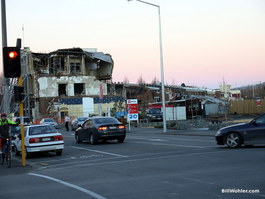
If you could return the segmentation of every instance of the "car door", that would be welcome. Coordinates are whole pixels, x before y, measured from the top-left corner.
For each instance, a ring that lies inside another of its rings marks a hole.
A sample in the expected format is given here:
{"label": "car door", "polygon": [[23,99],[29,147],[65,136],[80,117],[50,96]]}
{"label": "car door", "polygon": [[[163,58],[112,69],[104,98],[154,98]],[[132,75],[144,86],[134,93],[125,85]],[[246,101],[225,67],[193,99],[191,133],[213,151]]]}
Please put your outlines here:
{"label": "car door", "polygon": [[90,129],[89,128],[91,122],[92,121],[88,120],[84,122],[81,129],[79,131],[79,135],[82,140],[88,140],[89,138]]}
{"label": "car door", "polygon": [[250,128],[247,130],[247,134],[250,142],[254,144],[265,144],[265,114],[263,114],[255,119],[251,122],[252,128]]}

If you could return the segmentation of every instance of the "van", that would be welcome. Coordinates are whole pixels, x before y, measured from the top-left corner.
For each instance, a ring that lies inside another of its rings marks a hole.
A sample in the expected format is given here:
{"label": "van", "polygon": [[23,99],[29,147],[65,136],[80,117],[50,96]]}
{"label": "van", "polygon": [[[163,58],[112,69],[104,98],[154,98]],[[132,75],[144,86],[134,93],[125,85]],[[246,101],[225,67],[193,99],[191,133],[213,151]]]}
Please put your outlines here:
{"label": "van", "polygon": [[[23,116],[22,118],[25,126],[26,125],[30,125],[31,123],[30,119],[29,118],[29,117]],[[12,121],[16,123],[20,123],[20,121],[21,117],[13,117]]]}

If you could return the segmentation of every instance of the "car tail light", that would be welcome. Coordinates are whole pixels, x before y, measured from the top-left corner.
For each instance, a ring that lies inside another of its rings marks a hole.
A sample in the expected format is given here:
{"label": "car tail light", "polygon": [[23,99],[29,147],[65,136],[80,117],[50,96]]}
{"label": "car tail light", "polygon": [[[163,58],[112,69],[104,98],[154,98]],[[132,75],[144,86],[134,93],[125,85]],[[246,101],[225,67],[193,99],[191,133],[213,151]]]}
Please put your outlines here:
{"label": "car tail light", "polygon": [[97,129],[101,131],[107,130],[107,127],[106,126],[102,126]]}
{"label": "car tail light", "polygon": [[125,129],[125,126],[124,125],[120,125],[119,128],[120,129]]}
{"label": "car tail light", "polygon": [[63,138],[60,134],[59,136],[54,136],[54,141],[58,141],[63,140]]}
{"label": "car tail light", "polygon": [[40,139],[38,138],[30,138],[29,141],[29,143],[39,143]]}

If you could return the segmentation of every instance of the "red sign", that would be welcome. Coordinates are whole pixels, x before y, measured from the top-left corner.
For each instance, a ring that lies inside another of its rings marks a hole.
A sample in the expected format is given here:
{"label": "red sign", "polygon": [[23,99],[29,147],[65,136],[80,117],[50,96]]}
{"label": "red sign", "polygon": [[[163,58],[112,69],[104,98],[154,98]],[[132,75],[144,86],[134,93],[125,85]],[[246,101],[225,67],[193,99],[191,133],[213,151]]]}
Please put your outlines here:
{"label": "red sign", "polygon": [[100,94],[99,98],[102,99],[103,99],[103,88],[101,83],[99,86],[100,90]]}
{"label": "red sign", "polygon": [[256,106],[261,106],[261,100],[256,100]]}
{"label": "red sign", "polygon": [[138,100],[136,99],[131,99],[127,100],[127,110],[128,114],[133,114],[138,113]]}

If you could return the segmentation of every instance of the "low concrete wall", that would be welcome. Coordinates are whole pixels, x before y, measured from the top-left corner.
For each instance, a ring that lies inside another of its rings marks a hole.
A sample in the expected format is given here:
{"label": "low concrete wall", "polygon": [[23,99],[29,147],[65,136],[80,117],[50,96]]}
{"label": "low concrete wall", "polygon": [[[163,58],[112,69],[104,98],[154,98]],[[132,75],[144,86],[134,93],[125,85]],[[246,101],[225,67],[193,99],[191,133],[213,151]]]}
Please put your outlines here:
{"label": "low concrete wall", "polygon": [[[167,124],[167,128],[179,130],[196,129],[213,130],[217,130],[223,127],[238,123],[242,123],[240,122],[232,121],[226,122],[212,123],[214,122],[207,121],[204,119],[199,118],[199,119],[190,120],[186,120],[172,121],[168,121]],[[138,124],[141,127],[152,127],[161,128],[163,127],[163,123],[161,122],[142,122]]]}

